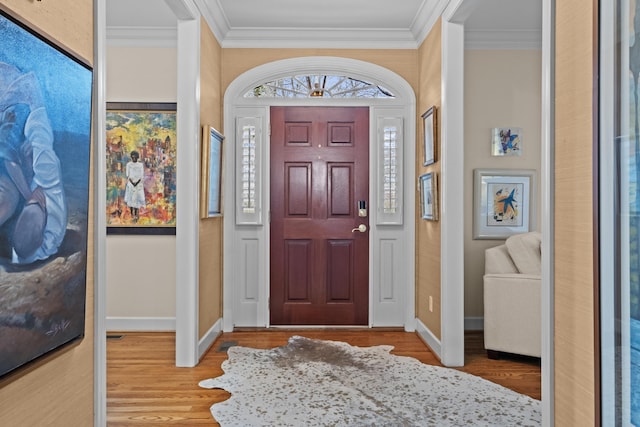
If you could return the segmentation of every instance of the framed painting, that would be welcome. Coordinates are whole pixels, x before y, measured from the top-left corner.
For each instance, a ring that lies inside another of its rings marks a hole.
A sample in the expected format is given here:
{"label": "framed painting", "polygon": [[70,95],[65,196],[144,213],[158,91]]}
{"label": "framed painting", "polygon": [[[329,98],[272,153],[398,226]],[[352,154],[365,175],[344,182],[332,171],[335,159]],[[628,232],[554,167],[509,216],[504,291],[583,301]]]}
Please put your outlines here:
{"label": "framed painting", "polygon": [[107,234],[175,234],[176,214],[176,154],[177,148],[176,103],[120,103],[108,102],[107,106],[106,129],[106,181],[107,185],[106,204]]}
{"label": "framed painting", "polygon": [[224,136],[210,125],[203,128],[202,149],[201,174],[201,218],[209,218],[222,215],[222,200],[221,196],[223,165],[223,146]]}
{"label": "framed painting", "polygon": [[0,171],[0,287],[0,376],[10,375],[16,370],[45,355],[82,338],[85,331],[86,286],[91,138],[93,72],[89,66],[56,45],[55,41],[40,36],[26,25],[0,12],[0,154],[3,166]]}
{"label": "framed painting", "polygon": [[522,152],[522,128],[495,128],[492,130],[491,153],[492,156],[520,156]]}
{"label": "framed painting", "polygon": [[527,232],[533,230],[535,225],[535,194],[536,170],[501,169],[474,169],[474,206],[473,239],[504,239],[511,235]]}
{"label": "framed painting", "polygon": [[437,124],[436,115],[436,107],[432,106],[422,115],[424,135],[423,148],[424,157],[423,160],[423,165],[426,166],[435,163],[436,159]]}
{"label": "framed painting", "polygon": [[433,172],[419,176],[420,199],[421,205],[421,218],[427,220],[435,221],[438,220],[438,208],[437,179],[437,175]]}

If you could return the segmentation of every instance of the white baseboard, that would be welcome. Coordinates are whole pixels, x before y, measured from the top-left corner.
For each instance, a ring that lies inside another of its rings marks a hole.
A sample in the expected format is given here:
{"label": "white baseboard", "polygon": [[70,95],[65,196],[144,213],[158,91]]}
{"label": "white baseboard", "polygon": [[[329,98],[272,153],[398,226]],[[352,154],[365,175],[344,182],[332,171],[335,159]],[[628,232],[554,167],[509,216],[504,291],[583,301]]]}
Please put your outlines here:
{"label": "white baseboard", "polygon": [[223,319],[221,318],[216,321],[216,322],[205,334],[200,340],[198,344],[198,359],[201,359],[217,338],[222,332]]}
{"label": "white baseboard", "polygon": [[441,343],[439,339],[427,328],[425,324],[418,319],[416,319],[416,332],[424,341],[430,348],[437,357],[441,360]]}
{"label": "white baseboard", "polygon": [[466,317],[464,320],[464,330],[467,331],[467,330],[472,331],[479,331],[484,330],[484,318],[482,317]]}
{"label": "white baseboard", "polygon": [[176,331],[176,321],[175,317],[106,317],[106,331],[154,331],[158,332],[163,331]]}

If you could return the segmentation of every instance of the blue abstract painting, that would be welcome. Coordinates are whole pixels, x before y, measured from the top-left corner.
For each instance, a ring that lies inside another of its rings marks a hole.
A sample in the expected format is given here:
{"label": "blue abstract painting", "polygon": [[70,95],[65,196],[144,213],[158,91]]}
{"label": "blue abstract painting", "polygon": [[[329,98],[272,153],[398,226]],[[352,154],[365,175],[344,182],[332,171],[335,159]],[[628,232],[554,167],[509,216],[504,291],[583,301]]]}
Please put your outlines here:
{"label": "blue abstract painting", "polygon": [[92,100],[92,69],[8,16],[0,14],[0,141],[0,377],[31,361],[84,335],[85,316]]}

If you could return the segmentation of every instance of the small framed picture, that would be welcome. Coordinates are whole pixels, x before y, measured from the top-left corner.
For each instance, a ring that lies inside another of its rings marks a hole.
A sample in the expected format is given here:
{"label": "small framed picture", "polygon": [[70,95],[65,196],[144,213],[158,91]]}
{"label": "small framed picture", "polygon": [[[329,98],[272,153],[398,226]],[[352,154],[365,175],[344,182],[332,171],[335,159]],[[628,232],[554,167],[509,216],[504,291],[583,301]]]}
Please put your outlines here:
{"label": "small framed picture", "polygon": [[427,220],[435,221],[438,220],[438,210],[437,179],[437,175],[433,172],[432,172],[419,176],[420,201],[421,203],[421,218]]}
{"label": "small framed picture", "polygon": [[518,234],[534,230],[535,222],[535,194],[536,170],[506,169],[475,169],[474,174],[474,202],[473,239],[504,239],[514,234]]}
{"label": "small framed picture", "polygon": [[201,169],[201,218],[209,218],[222,215],[222,199],[221,195],[222,183],[222,161],[224,136],[211,126],[205,126],[203,129]]}
{"label": "small framed picture", "polygon": [[520,156],[522,151],[522,128],[507,127],[505,128],[494,128],[492,131],[491,156]]}
{"label": "small framed picture", "polygon": [[424,131],[424,148],[423,146],[424,158],[423,165],[426,166],[435,163],[436,159],[437,124],[436,106],[432,106],[422,115]]}

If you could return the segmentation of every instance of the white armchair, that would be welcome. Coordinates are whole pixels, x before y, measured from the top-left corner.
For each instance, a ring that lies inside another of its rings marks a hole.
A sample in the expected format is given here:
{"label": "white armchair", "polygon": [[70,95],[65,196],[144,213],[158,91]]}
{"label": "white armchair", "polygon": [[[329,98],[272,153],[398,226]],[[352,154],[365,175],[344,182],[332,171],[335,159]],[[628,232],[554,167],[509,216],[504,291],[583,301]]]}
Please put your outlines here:
{"label": "white armchair", "polygon": [[503,245],[487,249],[485,253],[484,297],[484,344],[490,359],[500,358],[500,352],[512,353],[537,357],[541,357],[541,235],[537,231],[508,237]]}

